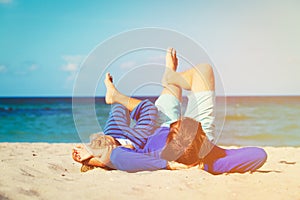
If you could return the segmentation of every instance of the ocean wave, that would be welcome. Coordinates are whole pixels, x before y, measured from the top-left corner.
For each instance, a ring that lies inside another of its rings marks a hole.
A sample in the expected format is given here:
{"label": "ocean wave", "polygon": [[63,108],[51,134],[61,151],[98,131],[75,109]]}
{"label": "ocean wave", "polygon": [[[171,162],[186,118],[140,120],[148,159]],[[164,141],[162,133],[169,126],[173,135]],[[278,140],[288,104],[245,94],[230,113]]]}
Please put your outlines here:
{"label": "ocean wave", "polygon": [[0,111],[12,111],[15,110],[11,107],[0,107]]}
{"label": "ocean wave", "polygon": [[258,134],[248,135],[244,135],[234,136],[237,138],[245,140],[265,141],[269,141],[274,140],[280,141],[293,140],[299,141],[300,140],[300,136],[299,135],[285,134],[287,133],[277,134],[264,133],[260,133]]}
{"label": "ocean wave", "polygon": [[242,114],[237,114],[233,115],[226,115],[225,120],[236,121],[248,120],[252,118],[252,117]]}
{"label": "ocean wave", "polygon": [[291,125],[287,125],[281,128],[280,131],[286,132],[291,131],[300,130],[300,129],[299,125],[295,124],[289,124]]}

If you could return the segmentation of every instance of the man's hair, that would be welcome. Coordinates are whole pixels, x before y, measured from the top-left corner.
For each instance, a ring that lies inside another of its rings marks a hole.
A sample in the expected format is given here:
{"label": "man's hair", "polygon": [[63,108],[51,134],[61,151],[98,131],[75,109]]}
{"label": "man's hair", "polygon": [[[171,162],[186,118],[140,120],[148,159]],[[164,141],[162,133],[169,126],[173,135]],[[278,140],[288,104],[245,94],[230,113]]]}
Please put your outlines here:
{"label": "man's hair", "polygon": [[169,161],[174,161],[182,163],[187,165],[196,164],[200,161],[199,157],[199,153],[202,145],[206,137],[205,133],[202,129],[201,123],[198,122],[193,119],[185,117],[175,122],[170,125],[170,132],[168,136],[166,146],[162,152],[161,157]]}

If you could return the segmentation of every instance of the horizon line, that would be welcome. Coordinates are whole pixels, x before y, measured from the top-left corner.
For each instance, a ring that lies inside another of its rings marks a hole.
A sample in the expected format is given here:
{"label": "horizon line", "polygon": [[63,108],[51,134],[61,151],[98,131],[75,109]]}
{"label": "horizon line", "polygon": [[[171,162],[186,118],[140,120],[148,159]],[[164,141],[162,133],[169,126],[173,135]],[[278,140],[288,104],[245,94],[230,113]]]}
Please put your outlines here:
{"label": "horizon line", "polygon": [[[56,95],[58,96],[53,95],[45,96],[43,95],[39,96],[35,95],[29,96],[29,95],[27,96],[0,96],[0,98],[74,98],[105,98],[105,96],[70,96]],[[232,94],[234,95],[216,95],[216,97],[300,97],[300,95],[287,94],[281,95],[283,94],[268,94],[264,95],[260,94],[244,94],[236,95]],[[130,96],[133,97],[157,97],[160,95],[136,95],[134,96]],[[182,95],[185,96],[187,95]]]}

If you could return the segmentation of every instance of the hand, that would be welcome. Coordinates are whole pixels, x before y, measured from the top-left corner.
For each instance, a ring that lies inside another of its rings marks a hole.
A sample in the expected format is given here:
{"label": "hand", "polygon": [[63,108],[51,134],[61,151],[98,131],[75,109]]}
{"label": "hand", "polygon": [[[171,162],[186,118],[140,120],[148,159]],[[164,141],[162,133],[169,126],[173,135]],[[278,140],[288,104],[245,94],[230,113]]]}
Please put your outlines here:
{"label": "hand", "polygon": [[170,170],[177,170],[184,169],[188,169],[193,166],[190,166],[180,163],[173,161],[168,161],[167,165],[167,169]]}
{"label": "hand", "polygon": [[72,158],[76,161],[80,163],[81,163],[85,160],[89,159],[89,158],[93,157],[86,149],[83,145],[78,145],[72,149]]}

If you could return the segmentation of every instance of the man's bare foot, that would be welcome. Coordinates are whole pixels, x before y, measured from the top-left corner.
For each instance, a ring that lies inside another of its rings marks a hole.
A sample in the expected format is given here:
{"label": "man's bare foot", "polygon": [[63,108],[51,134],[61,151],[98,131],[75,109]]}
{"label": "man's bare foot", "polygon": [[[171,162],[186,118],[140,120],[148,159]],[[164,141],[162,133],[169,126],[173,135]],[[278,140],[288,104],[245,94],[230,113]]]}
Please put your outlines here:
{"label": "man's bare foot", "polygon": [[107,91],[106,92],[105,100],[107,104],[111,104],[115,103],[115,97],[118,93],[118,92],[113,83],[113,79],[111,75],[109,74],[111,73],[106,73],[106,76],[104,81],[106,88]]}
{"label": "man's bare foot", "polygon": [[81,163],[86,160],[93,157],[93,155],[89,153],[87,149],[82,145],[77,145],[74,149],[73,147],[72,155],[73,159],[78,162]]}

